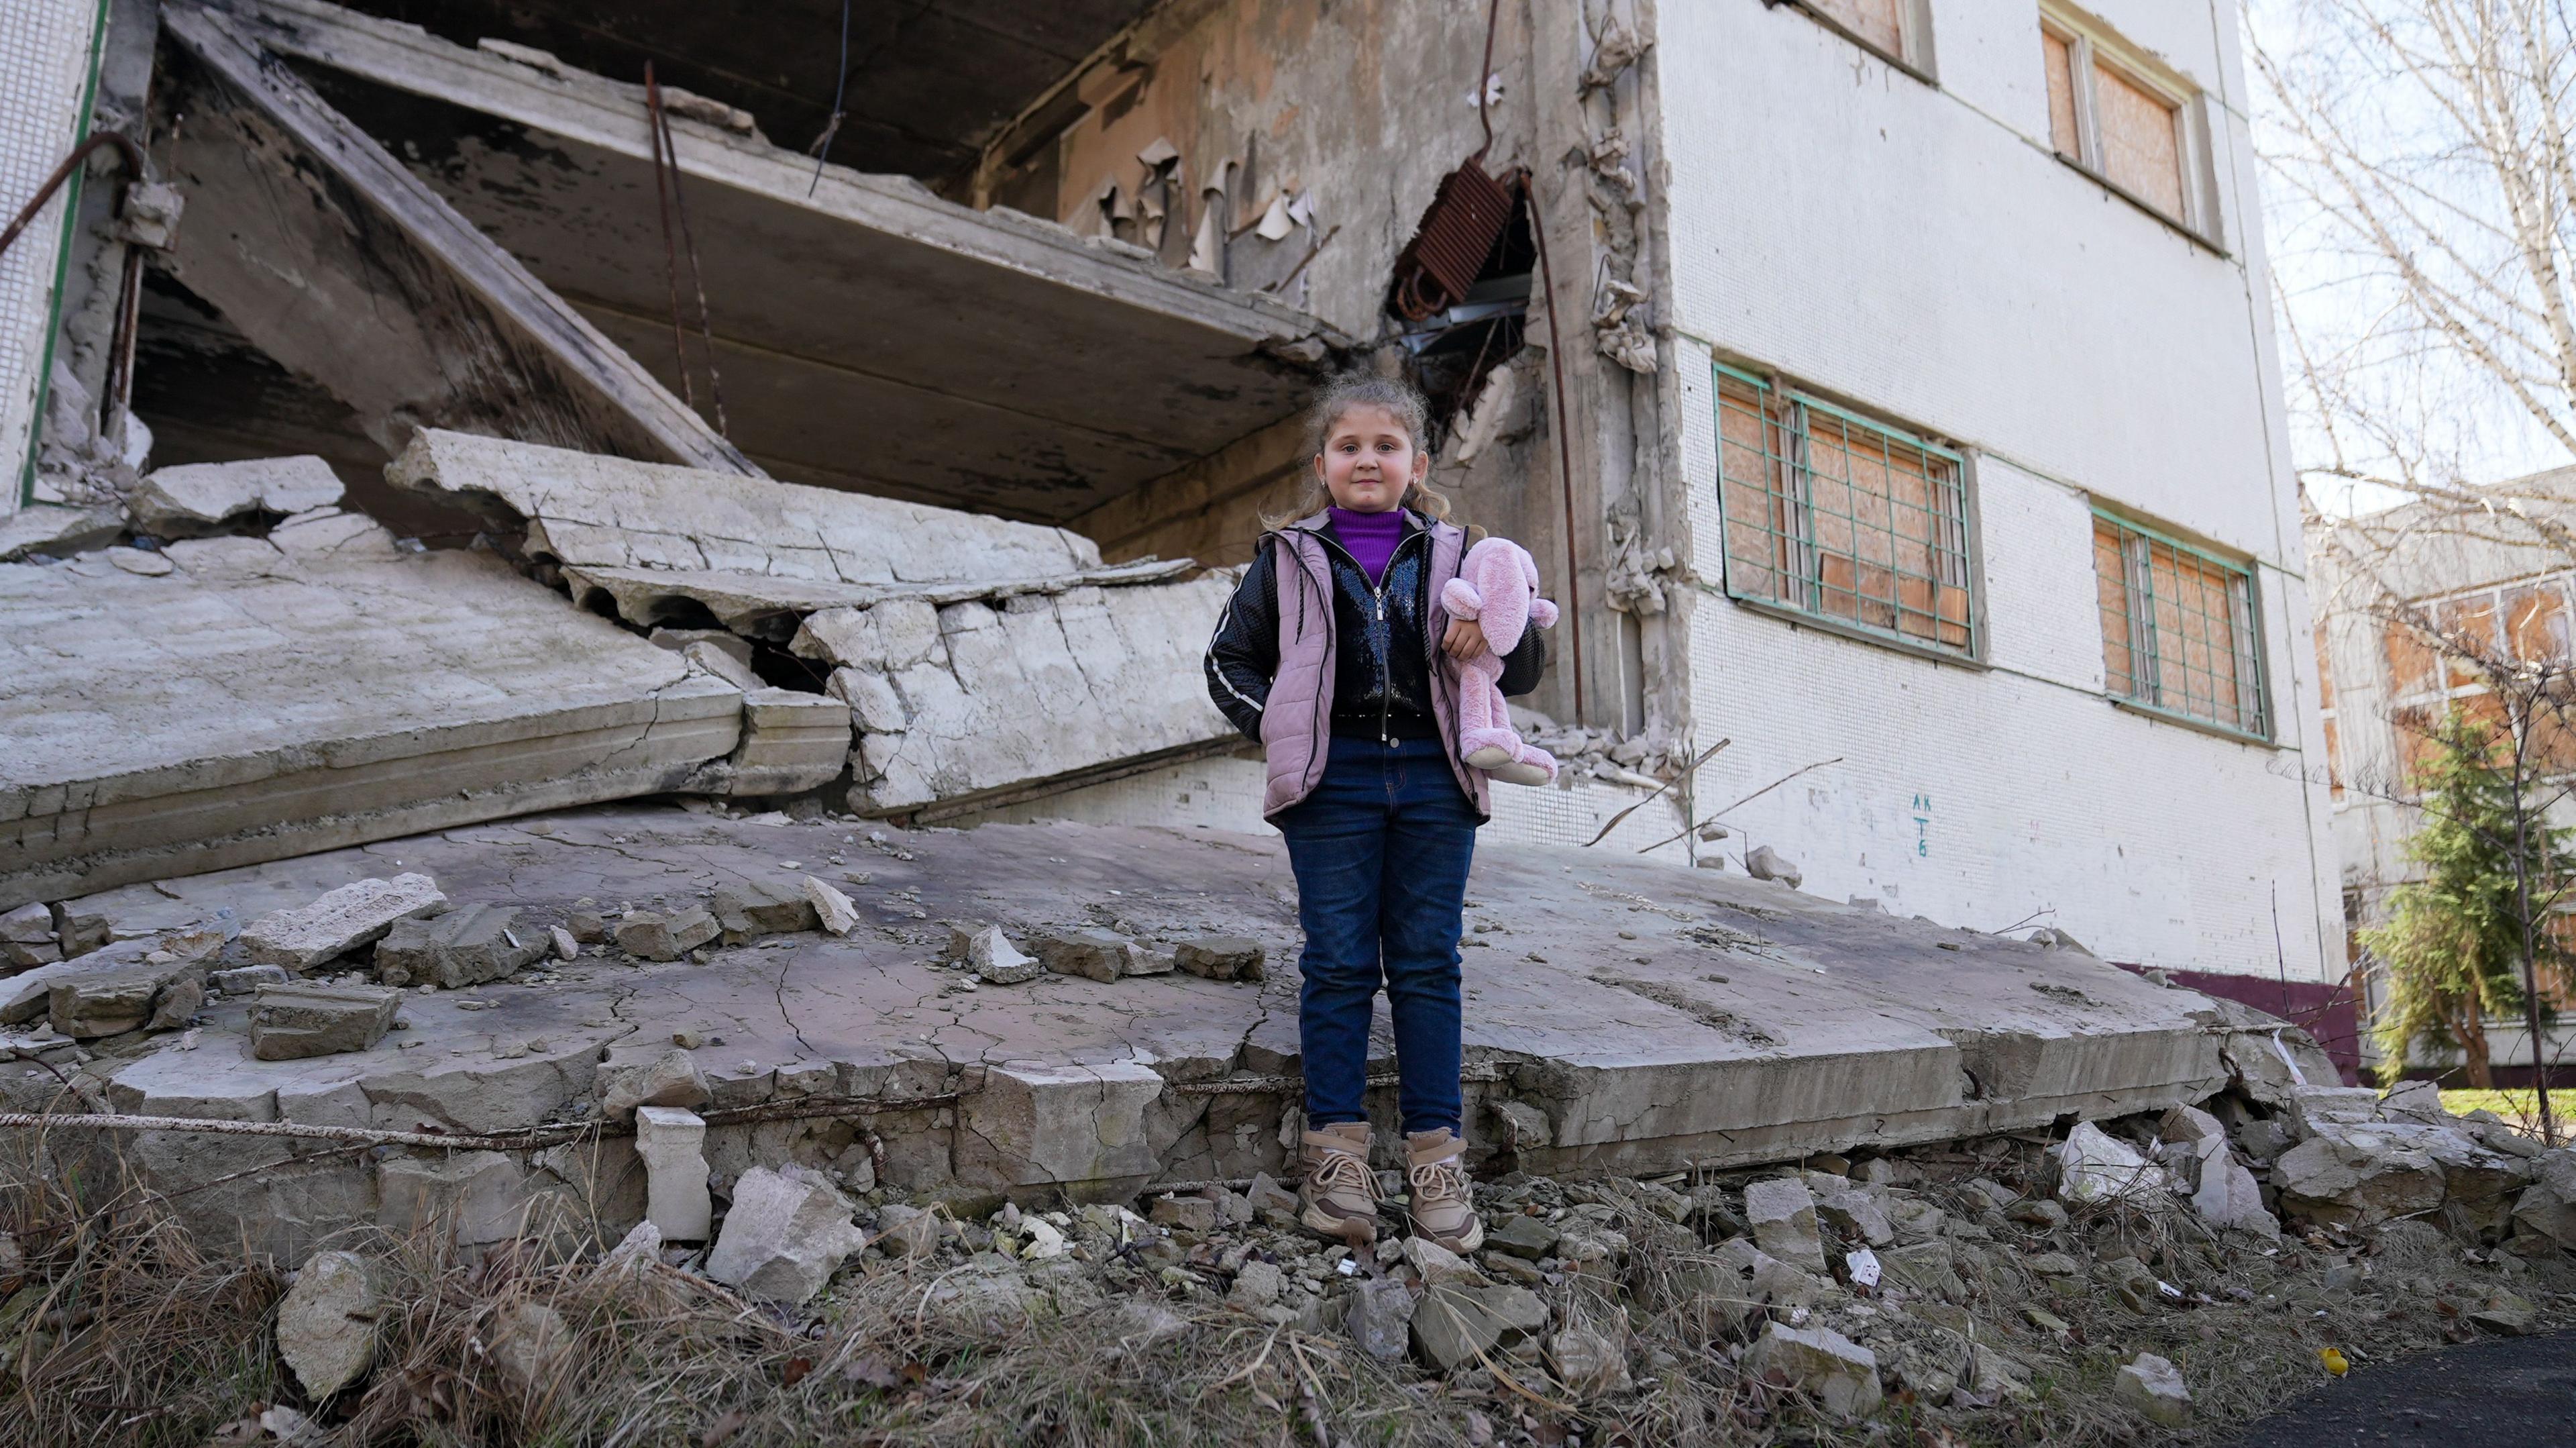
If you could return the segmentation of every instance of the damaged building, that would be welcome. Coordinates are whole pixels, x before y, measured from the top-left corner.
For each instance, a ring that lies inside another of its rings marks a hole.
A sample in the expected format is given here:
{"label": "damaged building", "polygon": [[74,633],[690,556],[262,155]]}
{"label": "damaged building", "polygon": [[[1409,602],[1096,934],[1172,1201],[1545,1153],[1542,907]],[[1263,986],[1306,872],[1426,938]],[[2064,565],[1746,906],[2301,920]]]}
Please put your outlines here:
{"label": "damaged building", "polygon": [[[1278,1170],[1295,1066],[1286,865],[1258,818],[1261,764],[1206,699],[1199,652],[1240,567],[1305,470],[1304,399],[1339,368],[1406,375],[1434,405],[1435,482],[1468,521],[1527,545],[1564,613],[1521,725],[1570,765],[1554,787],[1500,790],[1476,889],[1536,903],[1474,917],[1469,1049],[1484,1147],[1540,1169],[1656,1171],[2187,1105],[2246,1067],[2244,1017],[2104,963],[2223,979],[2343,976],[2306,613],[2230,0],[2119,3],[1105,0],[837,9],[293,0],[42,0],[2,26],[0,197],[31,204],[0,263],[0,448],[16,479],[0,532],[0,1017],[19,1060],[95,1064],[99,1105],[134,1114],[473,1138],[404,1195],[333,1157],[197,1200],[299,1236],[506,1178],[500,1199],[642,1191],[548,1145],[649,1108],[702,1112],[720,1177],[786,1157],[854,1179],[1116,1196],[1155,1181]],[[211,1171],[206,1140],[156,1143],[173,1181]]]}

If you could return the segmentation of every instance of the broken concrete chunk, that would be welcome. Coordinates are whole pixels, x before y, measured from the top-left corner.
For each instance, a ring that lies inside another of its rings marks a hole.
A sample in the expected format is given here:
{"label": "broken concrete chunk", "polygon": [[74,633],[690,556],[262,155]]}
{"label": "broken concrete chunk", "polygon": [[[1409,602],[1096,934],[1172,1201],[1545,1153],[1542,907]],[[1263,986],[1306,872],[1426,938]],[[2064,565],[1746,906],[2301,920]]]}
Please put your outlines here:
{"label": "broken concrete chunk", "polygon": [[1156,1198],[1150,1206],[1148,1220],[1155,1224],[1202,1235],[1214,1231],[1217,1224],[1216,1203],[1201,1197],[1167,1195]]}
{"label": "broken concrete chunk", "polygon": [[712,1219],[712,1202],[708,1184],[709,1170],[703,1150],[707,1123],[693,1112],[676,1107],[646,1105],[635,1108],[636,1150],[646,1166],[648,1189],[647,1218],[666,1241],[702,1242],[709,1237]]}
{"label": "broken concrete chunk", "polygon": [[1553,1335],[1548,1342],[1548,1355],[1561,1381],[1579,1396],[1589,1397],[1628,1390],[1632,1385],[1624,1353],[1618,1344],[1603,1334],[1584,1327],[1569,1327]]}
{"label": "broken concrete chunk", "polygon": [[997,984],[1019,984],[1033,979],[1043,970],[1037,961],[1021,953],[1010,941],[997,924],[976,930],[952,929],[949,957],[969,967],[985,982]]}
{"label": "broken concrete chunk", "polygon": [[1062,928],[1040,932],[1030,942],[1037,958],[1051,971],[1106,983],[1135,972],[1131,968],[1136,951],[1132,941],[1114,932],[1093,928]]}
{"label": "broken concrete chunk", "polygon": [[1266,979],[1263,947],[1256,941],[1240,936],[1205,936],[1181,941],[1175,946],[1174,959],[1179,969],[1211,980],[1260,982]]}
{"label": "broken concrete chunk", "polygon": [[1488,1280],[1470,1264],[1453,1252],[1426,1237],[1416,1235],[1406,1237],[1401,1244],[1402,1259],[1413,1267],[1425,1286],[1436,1286],[1451,1282],[1483,1286]]}
{"label": "broken concrete chunk", "polygon": [[326,985],[296,982],[259,986],[249,1015],[252,1056],[259,1060],[275,1061],[366,1050],[377,1044],[392,1025],[400,999],[397,992],[379,987]]}
{"label": "broken concrete chunk", "polygon": [[2170,1361],[2155,1354],[2141,1353],[2135,1360],[2119,1369],[2115,1385],[2116,1396],[2161,1426],[2177,1429],[2188,1425],[2191,1418],[2191,1398],[2186,1381]]}
{"label": "broken concrete chunk", "polygon": [[611,1120],[626,1121],[643,1105],[692,1109],[709,1104],[714,1094],[690,1051],[674,1047],[648,1060],[611,1058],[598,1072],[596,1090],[603,1113]]}
{"label": "broken concrete chunk", "polygon": [[2094,1122],[2079,1122],[2065,1141],[2051,1148],[2057,1171],[2056,1196],[2070,1204],[2091,1205],[2116,1199],[2144,1197],[2165,1187],[2166,1179],[2162,1169],[2146,1161],[2138,1152],[2106,1133]]}
{"label": "broken concrete chunk", "polygon": [[388,879],[362,879],[326,893],[307,905],[271,912],[242,930],[241,941],[253,962],[279,965],[299,973],[383,937],[398,920],[433,913],[446,907],[447,899],[428,874],[408,873]]}
{"label": "broken concrete chunk", "polygon": [[650,961],[673,961],[684,953],[717,939],[722,927],[706,909],[694,907],[667,915],[646,911],[631,911],[620,919],[613,931],[615,942],[629,954]]}
{"label": "broken concrete chunk", "polygon": [[1803,1180],[1783,1177],[1750,1182],[1745,1189],[1746,1212],[1757,1246],[1772,1258],[1809,1272],[1822,1273],[1826,1268],[1813,1198]]}
{"label": "broken concrete chunk", "polygon": [[202,967],[195,962],[175,960],[145,962],[69,975],[54,981],[48,990],[47,1007],[51,1027],[60,1034],[78,1039],[92,1039],[139,1029],[158,1020],[160,1030],[185,1028],[202,1004]]}
{"label": "broken concrete chunk", "polygon": [[306,1260],[279,1308],[277,1335],[279,1351],[308,1396],[318,1402],[355,1383],[372,1361],[376,1335],[377,1301],[365,1260],[348,1251],[323,1251]]}
{"label": "broken concrete chunk", "polygon": [[572,932],[562,926],[550,927],[548,944],[556,958],[566,963],[578,959],[580,947]]}
{"label": "broken concrete chunk", "polygon": [[0,915],[0,964],[10,968],[27,968],[59,961],[62,957],[50,907],[40,902],[32,902]]}
{"label": "broken concrete chunk", "polygon": [[127,520],[124,511],[113,502],[73,507],[36,502],[0,518],[0,562],[16,561],[38,555],[64,559],[111,543],[124,532]]}
{"label": "broken concrete chunk", "polygon": [[233,521],[262,515],[284,517],[341,502],[344,487],[324,459],[310,455],[176,466],[157,469],[144,476],[127,497],[139,531],[166,538],[194,537],[214,532]]}
{"label": "broken concrete chunk", "polygon": [[846,894],[829,883],[812,876],[805,876],[802,883],[803,894],[814,912],[820,929],[833,936],[846,936],[856,927],[859,918],[854,904]]}
{"label": "broken concrete chunk", "polygon": [[901,697],[884,674],[856,668],[845,667],[834,670],[825,692],[847,704],[855,729],[868,734],[896,734],[905,731],[909,716]]}
{"label": "broken concrete chunk", "polygon": [[546,1304],[519,1298],[494,1311],[483,1331],[486,1358],[513,1390],[522,1395],[536,1395],[552,1385],[570,1357],[574,1341],[572,1330],[560,1312]]}
{"label": "broken concrete chunk", "polygon": [[733,651],[708,642],[692,642],[680,649],[682,656],[700,670],[722,680],[747,693],[768,686],[752,670],[747,659]]}
{"label": "broken concrete chunk", "polygon": [[1821,1219],[1843,1234],[1873,1248],[1887,1246],[1895,1240],[1894,1227],[1875,1199],[1866,1192],[1847,1189],[1827,1194],[1818,1201],[1817,1210]]}
{"label": "broken concrete chunk", "polygon": [[1754,879],[1780,882],[1795,890],[1802,882],[1804,876],[1796,864],[1782,857],[1769,845],[1754,847],[1746,856],[1746,872]]}
{"label": "broken concrete chunk", "polygon": [[254,965],[210,972],[207,983],[216,990],[228,995],[249,995],[262,985],[272,984],[283,985],[291,979],[283,967],[274,965]]}
{"label": "broken concrete chunk", "polygon": [[701,767],[687,787],[694,792],[740,796],[793,794],[820,787],[841,777],[850,765],[851,727],[848,708],[835,698],[776,687],[758,687],[742,691],[742,732],[730,757]]}
{"label": "broken concrete chunk", "polygon": [[803,1304],[822,1288],[843,1260],[865,1244],[865,1234],[852,1222],[853,1207],[827,1178],[792,1164],[777,1171],[755,1166],[735,1182],[730,1210],[706,1265],[707,1275],[758,1298],[790,1305]]}
{"label": "broken concrete chunk", "polygon": [[877,1245],[889,1256],[897,1258],[914,1258],[927,1256],[936,1250],[944,1234],[944,1224],[938,1214],[903,1204],[889,1204],[879,1212]]}
{"label": "broken concrete chunk", "polygon": [[729,938],[737,934],[752,936],[809,931],[819,928],[816,907],[807,896],[800,880],[794,884],[756,877],[716,889],[708,906]]}
{"label": "broken concrete chunk", "polygon": [[1417,1300],[1405,1284],[1392,1278],[1365,1278],[1349,1300],[1345,1320],[1346,1328],[1362,1353],[1381,1362],[1391,1363],[1404,1359],[1411,1336],[1411,1323],[1417,1309]]}
{"label": "broken concrete chunk", "polygon": [[1876,1410],[1882,1399],[1875,1354],[1828,1328],[1799,1329],[1772,1322],[1744,1357],[1746,1371],[1815,1397],[1828,1413],[1848,1421],[1862,1417]]}
{"label": "broken concrete chunk", "polygon": [[506,978],[541,957],[546,947],[533,926],[514,928],[520,913],[514,908],[479,904],[460,907],[434,916],[398,921],[378,944],[374,955],[376,979],[390,987],[430,982],[450,990]]}
{"label": "broken concrete chunk", "polygon": [[2260,1187],[2249,1169],[2233,1157],[2225,1130],[2214,1117],[2196,1108],[2181,1105],[2168,1112],[2159,1129],[2170,1148],[2185,1152],[2193,1167],[2184,1184],[2190,1187],[2193,1208],[2214,1226],[2241,1228],[2268,1237],[2278,1237],[2278,1222],[2263,1203]]}
{"label": "broken concrete chunk", "polygon": [[1519,1342],[1545,1326],[1547,1310],[1543,1302],[1525,1288],[1514,1286],[1473,1286],[1459,1281],[1429,1287],[1415,1303],[1410,1322],[1413,1345],[1432,1366],[1444,1372],[1475,1364],[1479,1358]]}
{"label": "broken concrete chunk", "polygon": [[595,901],[585,898],[575,901],[568,915],[567,928],[578,943],[603,943],[610,938],[606,921]]}
{"label": "broken concrete chunk", "polygon": [[395,1234],[429,1233],[460,1245],[479,1246],[511,1239],[525,1230],[529,1201],[527,1176],[510,1156],[494,1151],[470,1151],[435,1157],[396,1157],[383,1162],[378,1171],[379,1198],[377,1224]]}
{"label": "broken concrete chunk", "polygon": [[2443,1166],[2419,1146],[2399,1140],[2394,1130],[2320,1121],[2313,1124],[2319,1133],[2283,1154],[2272,1166],[2271,1177],[2285,1215],[2348,1229],[2433,1211],[2442,1206],[2447,1187]]}

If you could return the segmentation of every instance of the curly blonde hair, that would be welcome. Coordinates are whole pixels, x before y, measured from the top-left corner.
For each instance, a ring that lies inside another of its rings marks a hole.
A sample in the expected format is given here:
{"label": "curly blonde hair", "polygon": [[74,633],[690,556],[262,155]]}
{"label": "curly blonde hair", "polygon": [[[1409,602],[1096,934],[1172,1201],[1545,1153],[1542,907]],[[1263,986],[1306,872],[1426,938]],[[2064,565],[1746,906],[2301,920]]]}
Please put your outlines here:
{"label": "curly blonde hair", "polygon": [[[1342,372],[1319,389],[1308,411],[1305,453],[1310,458],[1320,456],[1334,428],[1352,410],[1364,407],[1381,408],[1396,418],[1418,451],[1428,455],[1428,404],[1420,392],[1402,380],[1359,371]],[[1332,502],[1322,478],[1310,466],[1294,505],[1282,516],[1262,515],[1264,529],[1275,529],[1319,513]],[[1434,520],[1447,521],[1452,507],[1445,496],[1418,481],[1410,483],[1398,504]]]}

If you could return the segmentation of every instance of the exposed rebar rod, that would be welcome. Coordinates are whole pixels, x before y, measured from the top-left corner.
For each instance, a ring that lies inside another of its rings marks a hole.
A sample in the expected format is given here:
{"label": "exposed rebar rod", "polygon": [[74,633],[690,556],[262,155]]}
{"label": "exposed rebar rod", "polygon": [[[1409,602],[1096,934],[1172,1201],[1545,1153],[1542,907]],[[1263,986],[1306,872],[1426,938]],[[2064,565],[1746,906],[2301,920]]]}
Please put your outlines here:
{"label": "exposed rebar rod", "polygon": [[695,410],[689,363],[685,351],[683,317],[677,285],[677,255],[673,228],[670,186],[665,174],[662,144],[662,101],[652,62],[647,60],[645,68],[648,138],[652,151],[660,220],[666,255],[666,275],[675,357],[684,405]]}
{"label": "exposed rebar rod", "polygon": [[678,219],[681,244],[688,261],[696,303],[705,365],[710,377],[710,387],[718,435],[730,438],[701,267],[686,206],[684,181],[666,111],[657,107],[654,118],[657,135],[657,167],[661,158],[667,158],[673,207]]}

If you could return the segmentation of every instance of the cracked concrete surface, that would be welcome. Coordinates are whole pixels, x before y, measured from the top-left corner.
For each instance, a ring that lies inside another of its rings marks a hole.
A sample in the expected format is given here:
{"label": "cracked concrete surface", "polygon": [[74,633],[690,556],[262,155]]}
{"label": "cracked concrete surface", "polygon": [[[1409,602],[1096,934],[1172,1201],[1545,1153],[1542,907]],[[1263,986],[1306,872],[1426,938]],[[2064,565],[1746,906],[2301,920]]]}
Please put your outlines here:
{"label": "cracked concrete surface", "polygon": [[75,895],[130,881],[288,856],[455,823],[672,789],[701,761],[724,758],[740,735],[741,693],[608,622],[582,613],[485,553],[408,553],[367,517],[324,508],[290,517],[263,537],[225,536],[177,542],[145,557],[168,567],[144,573],[98,553],[50,566],[0,564],[0,840],[0,908]]}
{"label": "cracked concrete surface", "polygon": [[[773,825],[631,804],[462,828],[69,901],[65,912],[116,938],[260,913],[359,877],[426,870],[456,902],[511,904],[543,923],[586,896],[607,910],[682,907],[742,878],[820,876],[850,891],[864,921],[850,936],[785,935],[660,966],[599,953],[464,991],[407,994],[403,1028],[365,1053],[273,1064],[248,1059],[239,1000],[211,1005],[191,1050],[175,1035],[123,1039],[86,1068],[119,1111],[480,1132],[583,1118],[601,1059],[687,1040],[714,1094],[707,1150],[720,1178],[790,1159],[821,1167],[881,1148],[880,1180],[910,1190],[1119,1197],[1154,1179],[1282,1169],[1281,1119],[1294,1097],[1263,1078],[1297,1070],[1294,893],[1283,852],[1267,837],[1065,824],[903,831],[839,821]],[[2227,1075],[2210,1003],[2071,952],[1861,912],[1768,884],[1576,851],[1494,847],[1482,851],[1470,886],[1466,1016],[1471,1134],[1488,1153],[1507,1138],[1491,1109],[1516,1101],[1545,1114],[1547,1143],[1522,1138],[1515,1164],[1539,1171],[1640,1173],[2043,1126],[2061,1115],[2110,1116],[2206,1097]],[[1024,986],[975,988],[938,962],[950,923],[1023,929],[1080,922],[1161,943],[1215,930],[1260,940],[1274,964],[1266,985],[1221,984],[1178,973],[1101,982],[1049,973]],[[293,1238],[373,1201],[364,1166],[343,1156],[191,1199]],[[605,1213],[641,1209],[629,1143],[615,1138],[526,1155],[527,1191],[567,1191]],[[887,1112],[823,1105],[796,1119],[725,1123],[722,1111],[834,1097],[910,1100],[958,1096]],[[240,1165],[237,1154],[171,1141],[153,1148],[165,1186]],[[0,1093],[24,1108],[58,1090],[49,1071],[0,1065]],[[1389,1057],[1382,1006],[1371,1056]]]}

